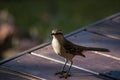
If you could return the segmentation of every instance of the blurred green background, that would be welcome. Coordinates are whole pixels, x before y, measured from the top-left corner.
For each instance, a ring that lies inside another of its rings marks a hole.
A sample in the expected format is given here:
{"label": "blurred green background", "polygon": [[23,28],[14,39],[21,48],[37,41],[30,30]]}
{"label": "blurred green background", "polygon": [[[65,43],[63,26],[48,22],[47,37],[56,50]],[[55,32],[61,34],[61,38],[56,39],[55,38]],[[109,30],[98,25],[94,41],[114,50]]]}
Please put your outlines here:
{"label": "blurred green background", "polygon": [[[17,30],[18,35],[17,36],[21,35],[20,38],[14,38],[13,42],[14,46],[12,47],[20,47],[21,36],[22,36],[22,40],[27,37],[29,41],[31,38],[32,42],[33,40],[37,42],[34,46],[50,40],[49,35],[52,29],[57,28],[63,30],[64,33],[66,34],[82,27],[90,24],[100,20],[104,18],[120,12],[120,0],[0,0],[0,11],[4,10],[9,12],[10,16],[11,14],[14,20],[15,30]],[[25,50],[29,48],[25,48],[24,50]],[[33,47],[32,45],[31,47]]]}

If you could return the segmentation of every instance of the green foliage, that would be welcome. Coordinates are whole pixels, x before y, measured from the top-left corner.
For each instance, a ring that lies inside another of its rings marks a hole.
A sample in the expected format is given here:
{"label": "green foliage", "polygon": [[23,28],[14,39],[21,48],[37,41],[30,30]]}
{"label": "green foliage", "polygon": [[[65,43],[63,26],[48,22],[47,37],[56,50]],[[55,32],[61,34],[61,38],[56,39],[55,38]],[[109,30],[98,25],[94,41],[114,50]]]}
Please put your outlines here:
{"label": "green foliage", "polygon": [[[67,33],[75,30],[78,29],[83,26],[93,23],[106,17],[119,12],[120,10],[120,0],[31,0],[27,1],[21,0],[22,1],[16,0],[10,0],[12,1],[6,0],[0,1],[0,10],[6,9],[14,16],[15,20],[16,27],[24,33],[30,34],[32,36],[39,37],[41,37],[36,39],[38,39],[42,38],[45,40],[52,28],[59,28],[65,32],[63,33]],[[33,32],[32,30],[33,28]],[[36,31],[38,32],[35,32]]]}

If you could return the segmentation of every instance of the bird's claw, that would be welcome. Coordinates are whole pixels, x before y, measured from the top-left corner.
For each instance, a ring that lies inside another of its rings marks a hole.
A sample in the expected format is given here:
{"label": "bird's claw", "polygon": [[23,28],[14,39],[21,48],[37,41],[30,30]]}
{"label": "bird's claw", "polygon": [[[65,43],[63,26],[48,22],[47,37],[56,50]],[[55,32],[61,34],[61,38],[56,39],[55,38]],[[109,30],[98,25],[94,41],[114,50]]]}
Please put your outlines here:
{"label": "bird's claw", "polygon": [[66,79],[72,75],[70,74],[66,74],[68,75],[62,75],[58,77],[60,78],[65,78]]}
{"label": "bird's claw", "polygon": [[60,75],[58,74],[62,75],[68,72],[66,71],[62,71],[60,72],[56,72],[55,75]]}

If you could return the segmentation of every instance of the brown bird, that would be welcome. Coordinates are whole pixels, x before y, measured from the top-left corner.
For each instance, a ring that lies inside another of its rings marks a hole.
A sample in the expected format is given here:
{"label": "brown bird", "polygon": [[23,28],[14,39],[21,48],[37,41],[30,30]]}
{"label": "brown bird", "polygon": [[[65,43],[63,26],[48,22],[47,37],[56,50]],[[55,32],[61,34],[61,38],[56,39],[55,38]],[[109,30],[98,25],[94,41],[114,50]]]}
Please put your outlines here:
{"label": "brown bird", "polygon": [[[78,45],[75,44],[71,42],[64,38],[62,31],[57,29],[56,29],[52,30],[51,36],[52,35],[53,36],[52,45],[53,48],[56,54],[61,56],[65,58],[65,60],[66,60],[64,65],[62,69],[63,70],[54,74],[56,75],[60,74],[61,75],[60,78],[66,78],[72,75],[69,74],[72,64],[73,64],[73,63],[72,59],[77,55],[79,55],[83,57],[85,57],[85,55],[81,52],[86,51],[96,51],[109,52],[109,50],[107,49],[101,48],[87,47],[82,46]],[[69,61],[70,61],[70,65],[68,70],[66,71],[65,72],[65,67],[68,62]],[[63,75],[64,74],[66,75]]]}

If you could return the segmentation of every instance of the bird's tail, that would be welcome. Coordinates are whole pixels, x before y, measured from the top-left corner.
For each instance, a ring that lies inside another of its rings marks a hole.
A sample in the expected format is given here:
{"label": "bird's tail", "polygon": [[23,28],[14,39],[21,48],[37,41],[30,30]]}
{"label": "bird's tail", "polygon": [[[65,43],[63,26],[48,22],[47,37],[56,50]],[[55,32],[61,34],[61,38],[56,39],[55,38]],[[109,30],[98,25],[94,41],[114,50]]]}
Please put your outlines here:
{"label": "bird's tail", "polygon": [[86,47],[86,50],[91,51],[96,51],[107,52],[111,52],[107,49],[103,48],[98,48],[90,47]]}

